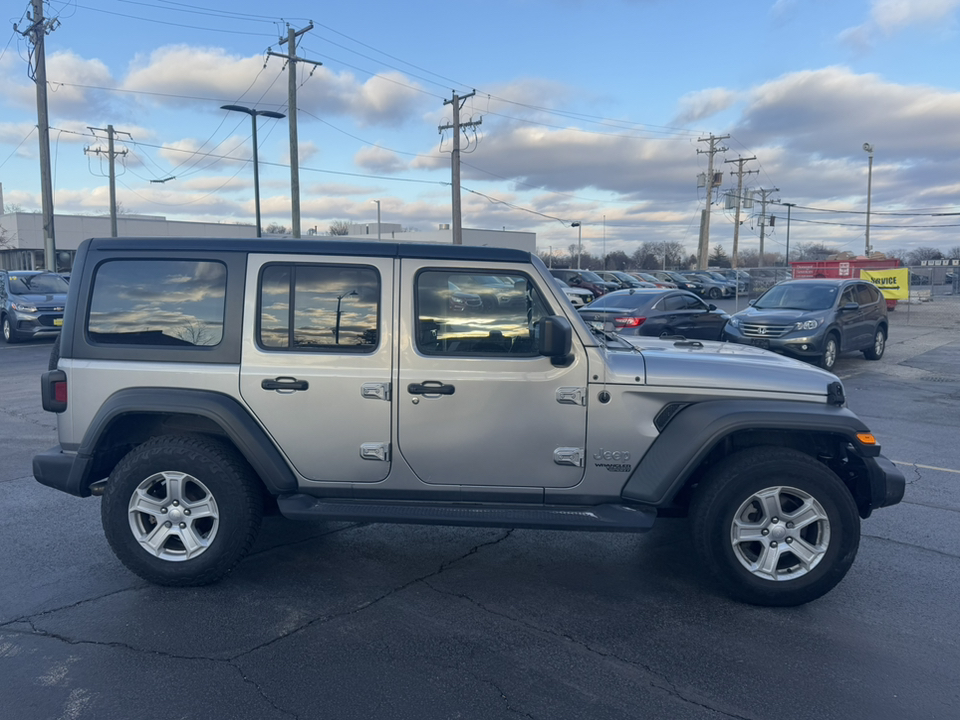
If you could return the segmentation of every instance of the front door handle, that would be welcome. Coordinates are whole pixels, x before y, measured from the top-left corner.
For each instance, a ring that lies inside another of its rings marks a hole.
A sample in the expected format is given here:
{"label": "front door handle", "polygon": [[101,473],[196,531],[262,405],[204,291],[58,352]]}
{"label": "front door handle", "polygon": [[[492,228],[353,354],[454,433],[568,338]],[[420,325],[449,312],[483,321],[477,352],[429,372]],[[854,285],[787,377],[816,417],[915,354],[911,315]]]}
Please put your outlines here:
{"label": "front door handle", "polygon": [[453,385],[444,384],[437,381],[426,381],[423,383],[412,383],[407,386],[408,393],[416,395],[452,395],[456,391]]}
{"label": "front door handle", "polygon": [[292,377],[279,377],[275,379],[263,379],[261,383],[262,389],[269,390],[307,390],[309,386],[307,380],[298,380]]}

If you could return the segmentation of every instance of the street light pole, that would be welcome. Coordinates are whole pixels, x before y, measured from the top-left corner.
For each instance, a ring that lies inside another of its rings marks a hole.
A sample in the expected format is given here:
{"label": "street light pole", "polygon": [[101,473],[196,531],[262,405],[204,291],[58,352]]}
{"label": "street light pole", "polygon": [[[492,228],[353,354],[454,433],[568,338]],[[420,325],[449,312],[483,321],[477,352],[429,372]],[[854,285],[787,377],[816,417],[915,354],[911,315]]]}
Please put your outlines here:
{"label": "street light pole", "polygon": [[258,147],[257,130],[257,116],[260,115],[267,117],[278,119],[282,119],[286,116],[278,112],[270,111],[262,111],[237,105],[223,105],[220,109],[242,112],[250,115],[252,123],[253,160],[256,227],[256,237],[262,237],[261,224],[260,198],[259,187]]}
{"label": "street light pole", "polygon": [[577,268],[578,270],[581,269],[582,245],[582,228],[580,222],[572,222],[571,227],[578,227],[578,235]]}
{"label": "street light pole", "polygon": [[371,201],[377,204],[377,227],[378,241],[382,240],[381,239],[381,205],[380,200],[373,200]]}
{"label": "street light pole", "polygon": [[335,344],[339,345],[339,336],[341,316],[341,302],[344,297],[359,295],[356,290],[352,290],[351,292],[342,294],[337,296],[337,304],[335,328]]}
{"label": "street light pole", "polygon": [[872,184],[872,168],[874,155],[873,154],[874,149],[871,143],[864,143],[862,147],[864,151],[868,152],[869,156],[868,165],[868,189],[866,219],[865,244],[865,256],[869,257],[871,248],[870,243],[870,222],[871,206]]}
{"label": "street light pole", "polygon": [[787,206],[788,210],[786,237],[785,266],[789,269],[789,249],[790,227],[791,212],[792,208],[797,204],[794,203],[783,203],[784,206]]}

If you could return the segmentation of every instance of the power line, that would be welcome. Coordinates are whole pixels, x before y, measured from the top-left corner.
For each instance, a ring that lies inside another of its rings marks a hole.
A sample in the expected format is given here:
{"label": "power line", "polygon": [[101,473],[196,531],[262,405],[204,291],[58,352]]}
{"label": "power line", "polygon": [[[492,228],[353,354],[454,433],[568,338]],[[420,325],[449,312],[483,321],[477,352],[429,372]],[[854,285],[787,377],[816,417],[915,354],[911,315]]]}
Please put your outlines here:
{"label": "power line", "polygon": [[206,32],[215,32],[238,35],[272,38],[276,36],[263,33],[259,33],[231,30],[220,28],[203,27],[186,24],[160,20],[111,11],[79,4],[75,4],[75,7],[82,9],[125,18],[143,21],[163,25],[191,29]]}

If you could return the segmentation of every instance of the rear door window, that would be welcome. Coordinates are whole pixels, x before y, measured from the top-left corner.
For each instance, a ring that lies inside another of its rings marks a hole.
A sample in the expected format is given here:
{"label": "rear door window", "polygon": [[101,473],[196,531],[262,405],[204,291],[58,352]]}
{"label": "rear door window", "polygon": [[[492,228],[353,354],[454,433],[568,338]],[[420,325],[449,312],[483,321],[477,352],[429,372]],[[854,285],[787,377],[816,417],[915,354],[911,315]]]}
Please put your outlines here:
{"label": "rear door window", "polygon": [[217,346],[223,339],[227,272],[224,263],[212,261],[135,259],[107,261],[98,267],[94,276],[87,326],[87,336],[92,343],[158,346]]}

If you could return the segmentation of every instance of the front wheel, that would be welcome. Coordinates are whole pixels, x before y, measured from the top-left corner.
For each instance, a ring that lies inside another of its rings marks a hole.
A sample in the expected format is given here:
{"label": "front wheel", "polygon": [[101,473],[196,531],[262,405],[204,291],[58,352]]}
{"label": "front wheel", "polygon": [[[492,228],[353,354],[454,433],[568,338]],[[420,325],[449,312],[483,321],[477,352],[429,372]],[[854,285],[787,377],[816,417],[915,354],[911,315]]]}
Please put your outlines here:
{"label": "front wheel", "polygon": [[875,333],[873,345],[862,352],[867,360],[879,360],[883,356],[885,349],[886,334],[883,328],[877,328]]}
{"label": "front wheel", "polygon": [[768,606],[796,606],[821,597],[843,579],[854,561],[859,546],[860,520],[851,492],[833,472],[817,460],[798,451],[780,447],[756,447],[733,454],[716,465],[698,486],[690,510],[694,547],[707,569],[733,598],[752,604]]}
{"label": "front wheel", "polygon": [[215,582],[231,570],[248,552],[258,532],[263,512],[263,498],[259,481],[241,456],[232,448],[215,440],[199,436],[161,436],[152,439],[135,448],[121,460],[108,479],[101,507],[102,524],[108,541],[116,555],[128,569],[150,582],[171,586],[197,586]]}
{"label": "front wheel", "polygon": [[719,299],[722,294],[721,290],[715,287],[709,289],[708,296],[711,299]]}
{"label": "front wheel", "polygon": [[4,315],[2,321],[2,333],[4,341],[9,344],[16,343],[18,342],[20,338],[13,326],[8,315]]}
{"label": "front wheel", "polygon": [[819,364],[824,369],[831,371],[835,365],[839,352],[839,346],[836,334],[831,333],[826,339],[823,352],[820,358]]}

